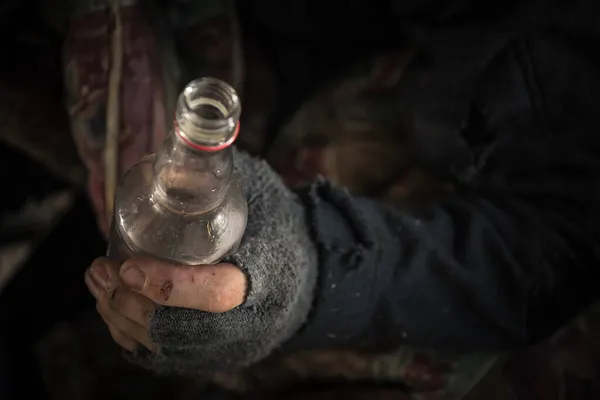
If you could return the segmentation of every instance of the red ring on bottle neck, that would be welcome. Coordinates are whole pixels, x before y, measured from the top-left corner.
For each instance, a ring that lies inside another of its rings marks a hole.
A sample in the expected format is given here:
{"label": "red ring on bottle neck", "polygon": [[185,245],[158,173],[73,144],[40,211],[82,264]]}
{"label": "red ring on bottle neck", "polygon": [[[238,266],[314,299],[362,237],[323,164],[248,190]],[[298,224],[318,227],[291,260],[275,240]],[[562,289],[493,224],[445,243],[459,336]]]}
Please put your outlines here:
{"label": "red ring on bottle neck", "polygon": [[187,145],[195,149],[200,151],[211,152],[216,152],[224,149],[232,145],[235,141],[239,133],[240,127],[240,122],[238,121],[234,132],[232,136],[225,142],[221,144],[214,146],[205,146],[196,144],[192,142],[181,134],[179,127],[175,119],[174,121],[174,129],[179,138]]}

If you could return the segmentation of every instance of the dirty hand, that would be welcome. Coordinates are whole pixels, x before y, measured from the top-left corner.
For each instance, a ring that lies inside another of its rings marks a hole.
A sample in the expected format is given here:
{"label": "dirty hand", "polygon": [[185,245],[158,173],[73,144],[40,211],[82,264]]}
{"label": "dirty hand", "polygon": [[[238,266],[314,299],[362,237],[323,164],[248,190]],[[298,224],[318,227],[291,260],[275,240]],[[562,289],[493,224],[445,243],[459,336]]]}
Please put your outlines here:
{"label": "dirty hand", "polygon": [[150,324],[157,305],[188,308],[211,312],[226,312],[238,306],[245,300],[247,277],[241,269],[231,264],[224,264],[195,267],[174,265],[147,258],[130,259],[122,264],[110,258],[103,257],[95,260],[85,274],[85,281],[88,288],[97,301],[97,310],[106,324],[114,341],[126,350],[134,351],[139,344],[154,352],[157,348],[150,338]]}
{"label": "dirty hand", "polygon": [[115,341],[130,352],[128,356],[133,362],[160,372],[192,373],[239,368],[263,359],[284,342],[292,337],[304,322],[312,303],[317,271],[317,251],[309,233],[305,208],[296,195],[287,189],[276,173],[264,162],[236,150],[235,157],[235,170],[248,202],[248,222],[246,232],[238,250],[220,265],[191,267],[174,265],[149,259],[131,259],[121,264],[108,258],[98,258],[87,271],[85,277],[86,284],[97,300],[97,309],[107,325]]}

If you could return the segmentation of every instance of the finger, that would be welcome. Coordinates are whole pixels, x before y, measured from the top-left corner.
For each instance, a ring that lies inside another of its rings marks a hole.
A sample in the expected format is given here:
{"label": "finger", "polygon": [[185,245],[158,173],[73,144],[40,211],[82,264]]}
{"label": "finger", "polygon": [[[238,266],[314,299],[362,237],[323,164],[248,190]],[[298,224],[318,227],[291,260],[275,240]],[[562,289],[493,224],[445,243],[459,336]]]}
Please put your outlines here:
{"label": "finger", "polygon": [[106,257],[102,257],[93,261],[91,265],[86,272],[97,285],[109,291],[115,289],[119,284],[119,277],[118,273],[120,265],[118,261]]}
{"label": "finger", "polygon": [[122,286],[114,291],[113,295],[110,297],[109,304],[112,309],[118,313],[126,317],[130,320],[147,329],[150,327],[150,319],[155,309],[155,303],[139,293],[135,292],[124,286]]}
{"label": "finger", "polygon": [[153,352],[156,351],[156,346],[150,339],[148,329],[122,315],[110,307],[110,297],[106,295],[110,292],[102,291],[96,305],[97,310],[104,320],[113,325],[120,331],[140,343]]}
{"label": "finger", "polygon": [[205,266],[177,266],[150,259],[132,259],[124,263],[121,267],[120,273],[123,283],[157,303],[163,305],[197,309],[210,312],[223,312],[228,311],[242,304],[245,298],[247,285],[247,277],[239,268],[232,264],[224,264]]}
{"label": "finger", "polygon": [[152,352],[155,352],[157,347],[150,339],[148,334],[148,330],[111,309],[106,303],[97,302],[97,310],[103,319],[109,324],[113,325],[120,332],[141,344]]}
{"label": "finger", "polygon": [[105,320],[111,336],[116,343],[123,348],[131,352],[132,352],[137,348],[138,344],[135,340],[128,336],[118,329],[115,325],[110,322]]}
{"label": "finger", "polygon": [[99,294],[102,289],[94,280],[91,276],[89,269],[88,269],[84,275],[84,282],[85,282],[88,289],[94,298],[98,299]]}

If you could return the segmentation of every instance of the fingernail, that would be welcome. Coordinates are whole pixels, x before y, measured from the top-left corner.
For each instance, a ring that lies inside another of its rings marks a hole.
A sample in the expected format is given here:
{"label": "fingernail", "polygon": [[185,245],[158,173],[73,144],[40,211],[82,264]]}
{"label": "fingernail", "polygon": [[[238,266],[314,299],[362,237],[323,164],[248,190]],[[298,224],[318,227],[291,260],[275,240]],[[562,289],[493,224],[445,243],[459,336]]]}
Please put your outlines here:
{"label": "fingernail", "polygon": [[90,270],[91,275],[94,279],[97,282],[102,286],[106,286],[106,285],[109,280],[109,276],[108,271],[106,267],[101,265],[93,265]]}
{"label": "fingernail", "polygon": [[125,284],[137,290],[142,290],[144,287],[146,279],[146,275],[140,270],[136,266],[131,266],[124,270],[121,275],[121,278]]}

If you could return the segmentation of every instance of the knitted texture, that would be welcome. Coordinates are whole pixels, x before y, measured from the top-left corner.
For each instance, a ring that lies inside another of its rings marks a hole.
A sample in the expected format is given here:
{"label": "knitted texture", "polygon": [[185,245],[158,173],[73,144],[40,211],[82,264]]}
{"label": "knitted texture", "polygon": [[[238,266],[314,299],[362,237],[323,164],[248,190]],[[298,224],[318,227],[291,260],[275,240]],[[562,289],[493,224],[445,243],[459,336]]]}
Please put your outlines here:
{"label": "knitted texture", "polygon": [[134,362],[161,373],[195,374],[202,371],[229,370],[250,365],[264,358],[294,334],[304,322],[311,306],[317,271],[317,252],[309,234],[304,209],[295,194],[288,190],[280,179],[267,163],[236,150],[234,157],[235,173],[248,202],[248,222],[246,232],[238,250],[226,260],[237,265],[247,273],[249,283],[246,301],[240,307],[225,313],[209,313],[191,309],[159,306],[152,319],[151,337],[161,347],[157,355],[141,349],[127,357]]}

